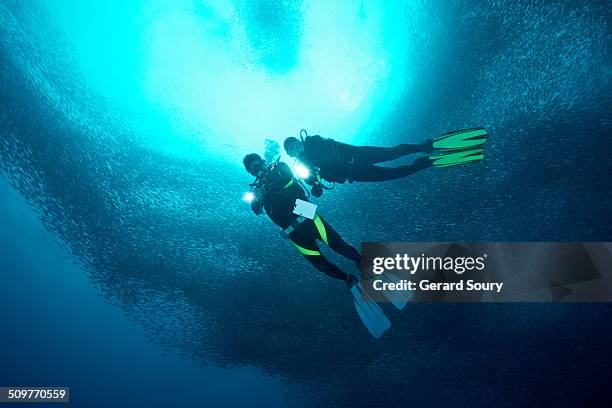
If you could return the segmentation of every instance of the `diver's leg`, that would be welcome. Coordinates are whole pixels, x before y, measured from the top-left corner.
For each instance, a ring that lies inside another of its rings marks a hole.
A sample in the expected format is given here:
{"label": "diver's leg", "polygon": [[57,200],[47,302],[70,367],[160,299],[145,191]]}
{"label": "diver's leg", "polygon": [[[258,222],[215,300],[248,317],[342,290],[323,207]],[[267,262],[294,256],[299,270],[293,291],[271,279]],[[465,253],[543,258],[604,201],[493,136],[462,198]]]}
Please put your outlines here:
{"label": "diver's leg", "polygon": [[315,225],[317,228],[319,233],[320,239],[336,252],[356,263],[359,268],[361,260],[361,256],[357,249],[352,246],[345,241],[343,239],[322,217],[318,216],[318,220],[315,218]]}
{"label": "diver's leg", "polygon": [[338,267],[322,255],[318,246],[315,240],[314,229],[304,226],[300,226],[290,234],[291,240],[300,253],[316,268],[320,271],[333,278],[345,281],[348,281],[349,276]]}
{"label": "diver's leg", "polygon": [[305,254],[305,258],[316,268],[320,271],[333,278],[347,282],[350,276],[343,271],[336,265],[332,263],[326,258],[322,255],[316,256],[306,256]]}
{"label": "diver's leg", "polygon": [[400,145],[392,147],[358,146],[353,146],[351,149],[351,155],[355,164],[362,165],[373,164],[397,159],[408,153],[404,151],[403,145]]}
{"label": "diver's leg", "polygon": [[423,153],[428,153],[432,151],[432,140],[427,140],[419,144],[402,144],[391,147],[359,146],[352,146],[351,151],[354,163],[358,165],[372,164],[395,160],[405,155],[422,152]]}
{"label": "diver's leg", "polygon": [[372,165],[364,166],[356,166],[353,168],[351,180],[361,182],[376,182],[392,180],[402,178],[408,176],[426,168],[431,167],[431,161],[426,157],[415,160],[411,165],[407,165],[395,167],[384,167]]}

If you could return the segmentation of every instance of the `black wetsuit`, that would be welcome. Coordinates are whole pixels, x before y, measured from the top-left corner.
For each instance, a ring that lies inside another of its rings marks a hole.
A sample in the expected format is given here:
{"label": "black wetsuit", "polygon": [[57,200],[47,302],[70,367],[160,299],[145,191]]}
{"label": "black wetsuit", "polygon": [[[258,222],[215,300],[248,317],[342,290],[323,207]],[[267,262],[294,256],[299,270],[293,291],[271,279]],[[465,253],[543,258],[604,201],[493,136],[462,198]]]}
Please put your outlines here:
{"label": "black wetsuit", "polygon": [[316,135],[305,137],[303,144],[304,150],[298,157],[300,161],[311,168],[318,167],[320,177],[328,181],[343,183],[347,181],[374,182],[391,180],[404,177],[431,166],[431,162],[426,157],[415,160],[413,164],[394,167],[384,167],[374,165],[378,163],[394,160],[408,154],[420,152],[427,152],[431,149],[426,145],[402,144],[392,147],[356,146],[338,142]]}
{"label": "black wetsuit", "polygon": [[317,240],[324,242],[334,251],[359,264],[361,257],[356,249],[344,241],[338,233],[322,218],[317,214],[313,220],[305,219],[300,223],[300,217],[293,212],[296,199],[307,200],[304,190],[293,177],[290,168],[284,162],[279,162],[274,167],[263,179],[260,187],[255,190],[256,198],[250,205],[256,214],[261,214],[263,208],[272,221],[284,230],[293,224],[295,228],[288,236],[301,254],[319,270],[332,277],[347,281],[348,275],[321,254]]}

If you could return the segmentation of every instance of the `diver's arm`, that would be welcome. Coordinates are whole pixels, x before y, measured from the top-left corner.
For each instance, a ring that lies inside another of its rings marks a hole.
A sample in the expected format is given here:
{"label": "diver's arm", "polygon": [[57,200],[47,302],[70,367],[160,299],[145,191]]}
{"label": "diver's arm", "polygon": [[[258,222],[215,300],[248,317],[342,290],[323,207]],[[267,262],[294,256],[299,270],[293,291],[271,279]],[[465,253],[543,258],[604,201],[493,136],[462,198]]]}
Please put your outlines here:
{"label": "diver's arm", "polygon": [[251,207],[254,213],[259,216],[260,215],[263,213],[263,205],[257,200],[253,200],[251,203]]}
{"label": "diver's arm", "polygon": [[263,213],[263,206],[260,201],[256,200],[253,200],[251,203],[251,208],[255,214],[259,216],[260,215]]}
{"label": "diver's arm", "polygon": [[259,216],[263,213],[263,189],[260,187],[254,190],[253,193],[255,197],[251,202],[251,208],[255,214]]}
{"label": "diver's arm", "polygon": [[311,193],[314,197],[318,197],[317,198],[321,196],[323,192],[323,186],[322,181],[316,170],[310,174],[308,178],[304,180],[305,183],[312,187],[311,189]]}

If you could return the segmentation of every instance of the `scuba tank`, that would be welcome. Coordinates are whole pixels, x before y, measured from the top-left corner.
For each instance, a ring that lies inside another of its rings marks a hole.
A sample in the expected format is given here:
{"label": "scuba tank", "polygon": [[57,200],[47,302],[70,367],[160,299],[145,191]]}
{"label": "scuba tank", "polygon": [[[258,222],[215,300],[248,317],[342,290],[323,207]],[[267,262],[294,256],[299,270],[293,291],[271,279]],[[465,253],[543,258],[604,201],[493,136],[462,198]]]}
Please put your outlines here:
{"label": "scuba tank", "polygon": [[[309,196],[311,195],[318,198],[322,195],[324,190],[332,190],[335,186],[335,182],[330,186],[325,185],[322,178],[319,176],[320,168],[316,166],[311,166],[313,167],[306,169],[310,172],[309,176],[314,176],[314,182],[309,193],[307,187],[303,183],[304,178],[300,177],[299,184],[305,189]],[[304,143],[306,137],[308,137],[308,133],[306,129],[301,129],[299,134],[300,140]],[[292,166],[292,173],[299,159],[297,158],[297,156]]]}

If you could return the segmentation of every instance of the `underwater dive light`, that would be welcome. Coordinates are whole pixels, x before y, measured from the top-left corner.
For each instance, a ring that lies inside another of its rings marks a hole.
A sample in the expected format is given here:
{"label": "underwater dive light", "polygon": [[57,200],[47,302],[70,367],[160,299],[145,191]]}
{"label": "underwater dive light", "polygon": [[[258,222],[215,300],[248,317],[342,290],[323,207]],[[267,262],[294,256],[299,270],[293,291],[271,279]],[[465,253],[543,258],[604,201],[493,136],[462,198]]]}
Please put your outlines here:
{"label": "underwater dive light", "polygon": [[298,163],[296,163],[295,167],[294,165],[293,173],[296,177],[300,179],[305,180],[310,176],[310,171],[307,167],[302,164]]}
{"label": "underwater dive light", "polygon": [[254,200],[255,196],[253,192],[249,191],[250,192],[246,192],[243,196],[243,200],[248,203],[252,202]]}

